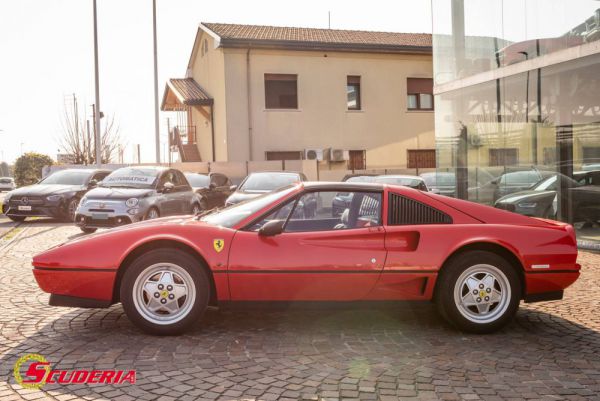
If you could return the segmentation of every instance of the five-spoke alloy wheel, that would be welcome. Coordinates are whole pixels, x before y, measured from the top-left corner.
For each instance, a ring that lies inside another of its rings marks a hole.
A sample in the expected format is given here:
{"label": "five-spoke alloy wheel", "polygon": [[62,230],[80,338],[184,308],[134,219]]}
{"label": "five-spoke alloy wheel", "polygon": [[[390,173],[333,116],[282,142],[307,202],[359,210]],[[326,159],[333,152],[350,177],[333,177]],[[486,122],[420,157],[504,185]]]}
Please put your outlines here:
{"label": "five-spoke alloy wheel", "polygon": [[149,333],[164,335],[180,334],[200,319],[207,306],[210,293],[210,287],[207,275],[201,263],[196,258],[185,252],[175,250],[157,249],[148,252],[139,257],[126,269],[120,288],[121,301],[126,313],[133,323]]}
{"label": "five-spoke alloy wheel", "polygon": [[486,251],[471,251],[459,254],[451,259],[442,270],[438,278],[435,297],[438,309],[447,320],[459,328],[468,332],[485,333],[497,330],[510,321],[518,309],[521,293],[521,282],[515,270],[507,260],[494,253]]}

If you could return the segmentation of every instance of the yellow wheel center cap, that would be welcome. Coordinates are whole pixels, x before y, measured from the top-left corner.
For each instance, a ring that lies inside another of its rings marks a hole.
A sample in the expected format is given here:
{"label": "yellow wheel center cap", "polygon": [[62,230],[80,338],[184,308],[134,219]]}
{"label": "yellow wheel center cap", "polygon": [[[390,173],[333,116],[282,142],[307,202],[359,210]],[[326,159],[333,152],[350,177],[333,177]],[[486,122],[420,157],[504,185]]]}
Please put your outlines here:
{"label": "yellow wheel center cap", "polygon": [[161,293],[161,297],[163,298],[167,298],[169,294],[169,293],[167,290],[163,290]]}
{"label": "yellow wheel center cap", "polygon": [[480,297],[483,297],[481,298],[485,297],[486,293],[484,290],[481,290],[480,293]]}

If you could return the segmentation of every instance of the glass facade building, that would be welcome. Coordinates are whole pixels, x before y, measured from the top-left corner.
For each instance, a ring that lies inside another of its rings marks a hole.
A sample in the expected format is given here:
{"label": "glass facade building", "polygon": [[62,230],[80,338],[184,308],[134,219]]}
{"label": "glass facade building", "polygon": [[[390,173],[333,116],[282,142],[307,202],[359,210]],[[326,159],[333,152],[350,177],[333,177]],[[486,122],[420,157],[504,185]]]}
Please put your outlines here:
{"label": "glass facade building", "polygon": [[432,0],[436,148],[438,171],[453,174],[456,182],[455,195],[460,198],[488,204],[522,214],[566,221],[575,225],[580,242],[600,241],[600,2],[593,0]]}

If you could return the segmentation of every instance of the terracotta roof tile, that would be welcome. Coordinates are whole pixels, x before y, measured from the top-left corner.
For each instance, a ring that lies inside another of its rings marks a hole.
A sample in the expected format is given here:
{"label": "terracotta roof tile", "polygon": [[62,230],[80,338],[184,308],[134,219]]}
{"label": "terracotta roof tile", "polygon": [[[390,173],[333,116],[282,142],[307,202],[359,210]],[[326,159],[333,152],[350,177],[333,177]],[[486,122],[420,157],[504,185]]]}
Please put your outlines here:
{"label": "terracotta roof tile", "polygon": [[183,104],[190,105],[201,105],[212,104],[212,99],[193,78],[183,78],[179,79],[170,79],[168,83],[169,87],[173,90],[182,101]]}
{"label": "terracotta roof tile", "polygon": [[431,52],[432,40],[432,35],[425,33],[405,33],[326,29],[265,26],[213,23],[202,23],[202,25],[212,31],[221,38],[221,45],[225,47],[234,47],[249,43],[267,46],[272,45],[276,47],[315,48],[327,48],[356,51],[362,50],[403,51],[417,50],[423,52]]}

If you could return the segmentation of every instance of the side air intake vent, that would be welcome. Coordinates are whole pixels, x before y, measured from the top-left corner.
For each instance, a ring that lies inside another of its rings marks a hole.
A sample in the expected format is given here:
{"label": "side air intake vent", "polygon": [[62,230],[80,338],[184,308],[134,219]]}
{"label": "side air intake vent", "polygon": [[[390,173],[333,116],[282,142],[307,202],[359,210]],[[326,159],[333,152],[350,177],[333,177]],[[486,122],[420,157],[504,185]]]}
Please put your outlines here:
{"label": "side air intake vent", "polygon": [[388,215],[389,225],[409,225],[432,224],[448,224],[452,223],[451,217],[444,213],[434,208],[409,198],[395,194],[390,194]]}

